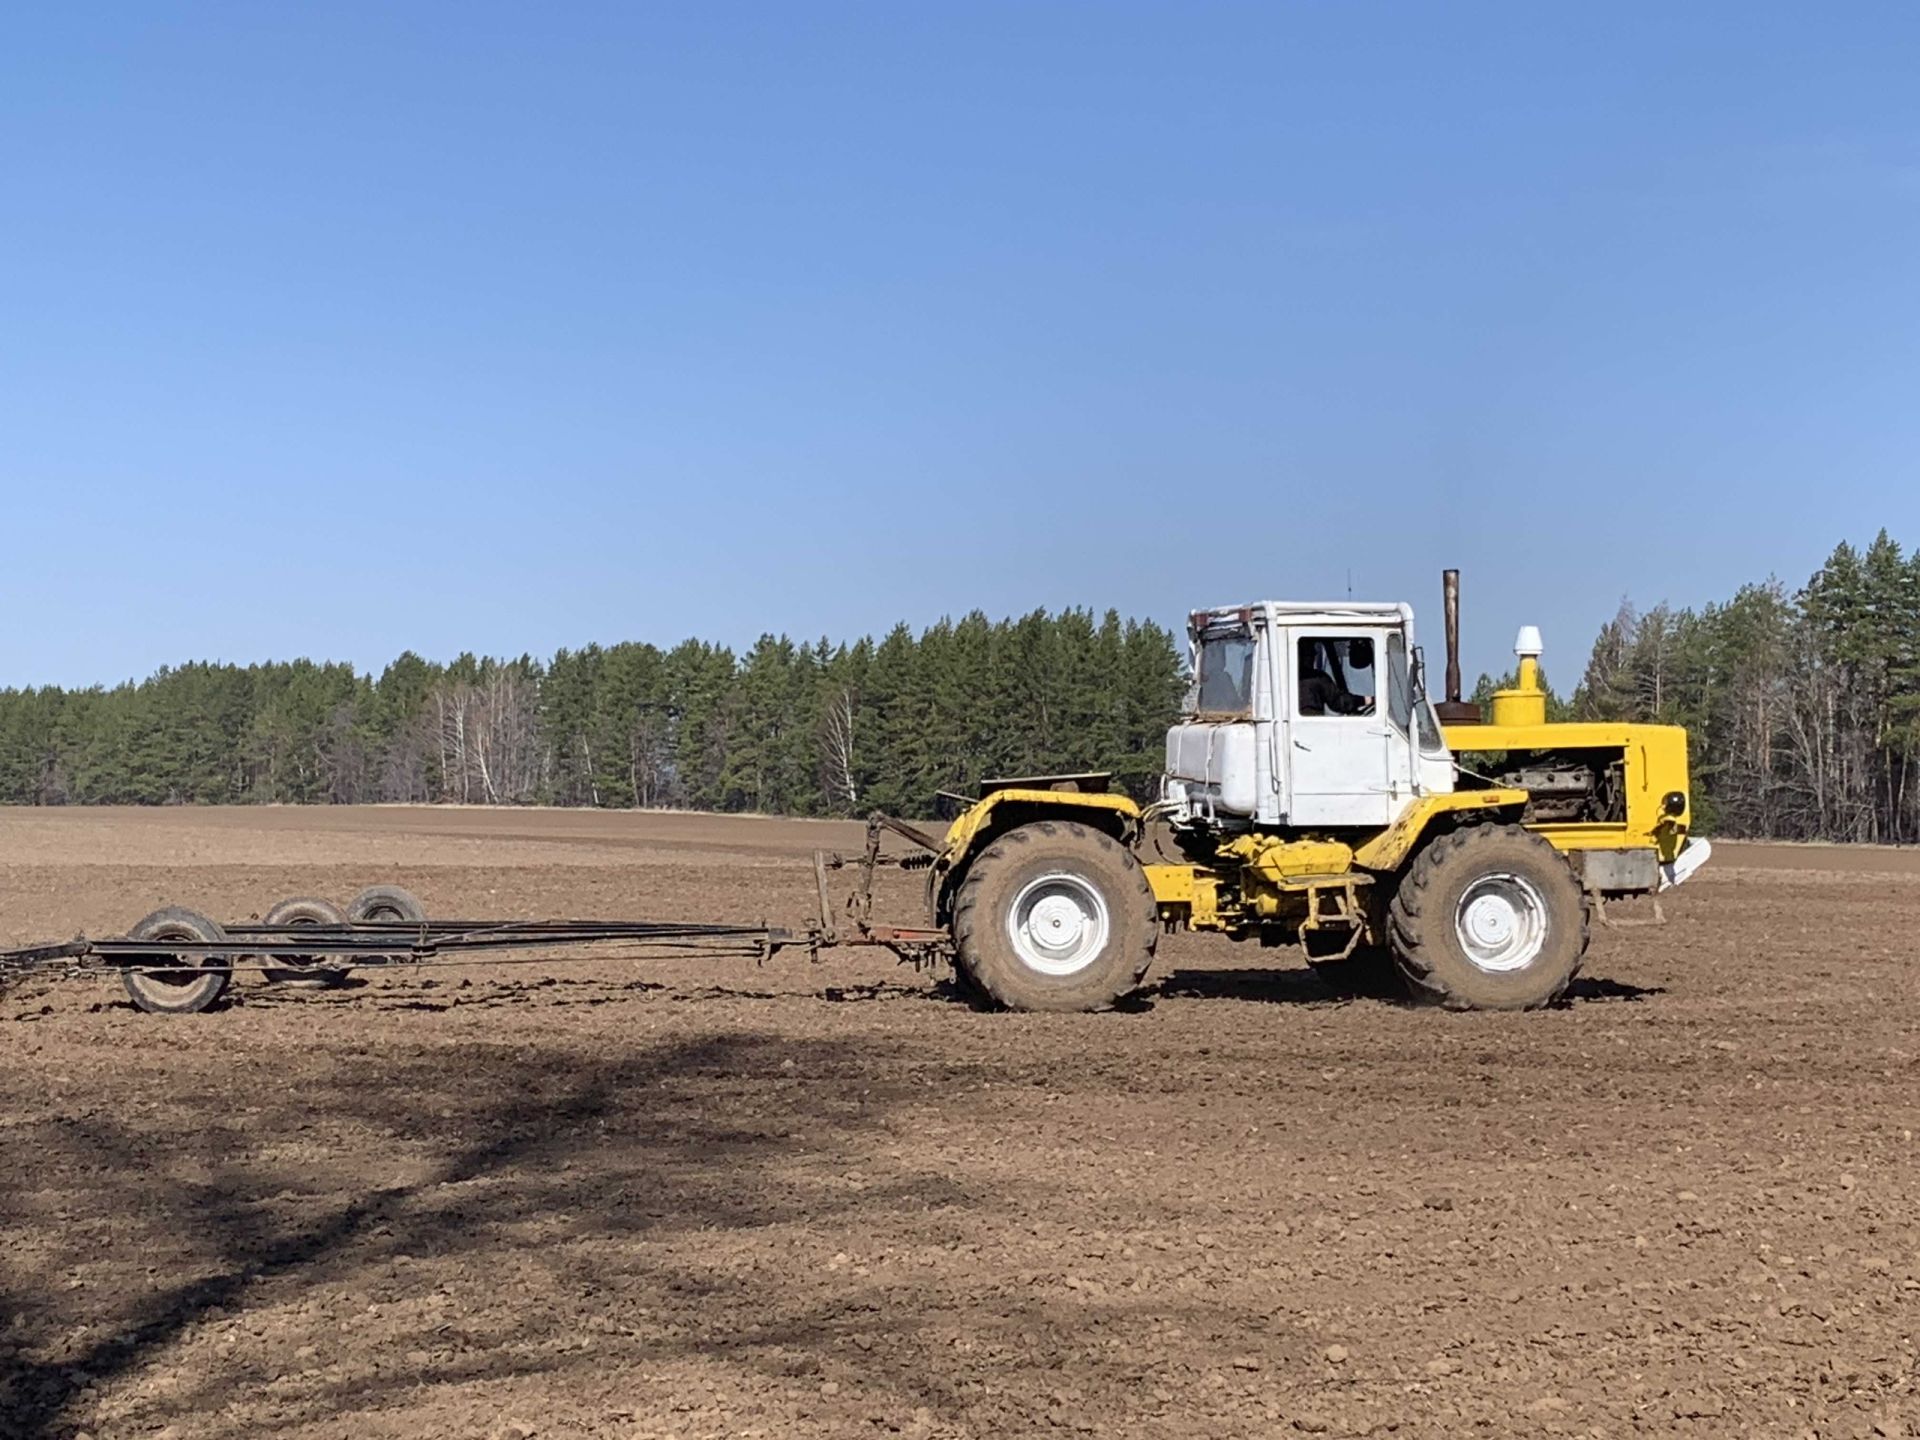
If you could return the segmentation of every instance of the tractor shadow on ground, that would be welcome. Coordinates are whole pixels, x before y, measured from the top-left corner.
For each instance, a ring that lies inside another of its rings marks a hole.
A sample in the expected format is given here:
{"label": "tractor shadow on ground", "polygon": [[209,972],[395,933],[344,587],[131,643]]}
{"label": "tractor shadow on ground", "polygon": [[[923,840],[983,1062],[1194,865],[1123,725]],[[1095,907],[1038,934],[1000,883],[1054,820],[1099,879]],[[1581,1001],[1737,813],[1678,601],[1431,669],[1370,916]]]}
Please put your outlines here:
{"label": "tractor shadow on ground", "polygon": [[1565,1008],[1577,1003],[1600,1002],[1637,1002],[1667,993],[1664,986],[1642,986],[1601,976],[1583,976],[1576,977],[1567,991],[1555,1004],[1555,1008]]}
{"label": "tractor shadow on ground", "polygon": [[1132,999],[1129,1008],[1148,1010],[1156,999],[1229,1000],[1307,1006],[1343,1005],[1365,997],[1335,987],[1310,969],[1266,967],[1228,970],[1176,969]]}
{"label": "tractor shadow on ground", "polygon": [[[1150,1011],[1156,999],[1224,1000],[1313,1007],[1329,1007],[1371,1001],[1406,1009],[1424,1008],[1393,984],[1344,985],[1324,977],[1310,968],[1265,967],[1227,970],[1179,969],[1115,1008],[1136,1012]],[[1595,1002],[1637,1002],[1666,993],[1661,986],[1641,986],[1600,976],[1579,976],[1550,1008],[1558,1009]]]}
{"label": "tractor shadow on ground", "polygon": [[[292,1004],[368,1004],[380,1011],[446,1012],[457,1007],[545,1004],[598,1006],[643,996],[681,1002],[721,998],[765,1001],[811,999],[833,1004],[932,1003],[991,1013],[999,1008],[968,983],[950,974],[930,984],[883,981],[826,985],[813,995],[717,985],[678,985],[654,981],[558,981],[549,976],[523,982],[426,982],[426,986],[356,997],[364,980],[321,987],[277,986],[229,992],[213,1009],[247,1006],[272,1008]],[[1227,969],[1179,968],[1113,1005],[1115,1014],[1150,1014],[1158,1000],[1221,1000],[1310,1007],[1338,1007],[1366,1000],[1403,1008],[1421,1008],[1391,979],[1376,976],[1344,982],[1309,968],[1260,967]],[[1666,993],[1664,987],[1637,985],[1607,977],[1582,975],[1549,1008],[1601,1002],[1637,1002]],[[123,998],[95,1002],[89,1010],[139,1013],[131,1001]],[[580,986],[582,994],[567,993],[567,985]]]}
{"label": "tractor shadow on ground", "polygon": [[830,1003],[859,1003],[913,1001],[963,1002],[968,998],[964,988],[948,977],[929,986],[891,981],[827,985],[819,993],[819,997]]}

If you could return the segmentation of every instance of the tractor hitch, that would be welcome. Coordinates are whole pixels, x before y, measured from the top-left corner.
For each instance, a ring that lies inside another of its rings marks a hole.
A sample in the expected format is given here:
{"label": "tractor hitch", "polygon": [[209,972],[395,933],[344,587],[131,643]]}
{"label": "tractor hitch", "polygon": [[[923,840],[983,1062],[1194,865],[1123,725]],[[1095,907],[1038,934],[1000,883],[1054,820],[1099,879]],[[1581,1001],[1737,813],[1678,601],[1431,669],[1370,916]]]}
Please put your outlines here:
{"label": "tractor hitch", "polygon": [[[833,852],[815,851],[814,862],[819,910],[817,933],[821,945],[876,945],[891,949],[900,960],[921,967],[951,960],[952,940],[945,930],[877,924],[872,919],[874,877],[883,866],[905,870],[927,869],[935,865],[942,843],[913,825],[876,810],[868,817],[866,845],[860,855],[851,859]],[[832,900],[828,871],[854,869],[859,873],[854,888],[837,907]],[[887,831],[899,835],[917,848],[906,855],[882,854],[882,840]]]}

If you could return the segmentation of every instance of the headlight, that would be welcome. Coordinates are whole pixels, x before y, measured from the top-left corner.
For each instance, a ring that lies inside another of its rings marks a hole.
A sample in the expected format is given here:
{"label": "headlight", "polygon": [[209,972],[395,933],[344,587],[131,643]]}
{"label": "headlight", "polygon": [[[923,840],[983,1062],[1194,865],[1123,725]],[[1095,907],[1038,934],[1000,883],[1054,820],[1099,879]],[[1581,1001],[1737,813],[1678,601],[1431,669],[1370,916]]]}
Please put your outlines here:
{"label": "headlight", "polygon": [[1666,794],[1662,802],[1663,813],[1669,817],[1676,818],[1685,813],[1687,806],[1687,795],[1683,792],[1676,790]]}

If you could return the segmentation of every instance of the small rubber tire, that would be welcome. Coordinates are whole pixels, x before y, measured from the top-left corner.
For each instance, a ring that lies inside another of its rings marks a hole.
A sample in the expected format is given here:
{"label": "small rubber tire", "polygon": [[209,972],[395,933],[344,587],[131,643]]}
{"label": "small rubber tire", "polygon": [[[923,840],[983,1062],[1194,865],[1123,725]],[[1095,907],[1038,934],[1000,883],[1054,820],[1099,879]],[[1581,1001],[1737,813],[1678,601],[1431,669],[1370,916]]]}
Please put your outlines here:
{"label": "small rubber tire", "polygon": [[[1047,820],[1020,825],[998,836],[973,862],[955,894],[952,919],[958,966],[974,986],[1000,1008],[1029,1011],[1095,1011],[1109,1008],[1140,985],[1152,963],[1159,929],[1156,903],[1142,868],[1128,849],[1113,837],[1078,822]],[[1085,954],[1064,954],[1050,969],[1034,960],[1050,961],[1030,939],[1025,956],[1016,942],[1017,907],[1024,907],[1029,925],[1044,903],[1064,934],[1083,938]]]}
{"label": "small rubber tire", "polygon": [[[1415,998],[1459,1010],[1527,1010],[1549,1005],[1564,993],[1584,961],[1590,935],[1587,901],[1567,859],[1541,837],[1516,825],[1468,826],[1437,837],[1416,855],[1398,886],[1389,908],[1389,936],[1398,966]],[[1536,950],[1522,962],[1498,970],[1473,960],[1462,937],[1468,889],[1497,876],[1525,881],[1545,929]]]}
{"label": "small rubber tire", "polygon": [[418,898],[406,889],[392,885],[372,885],[360,891],[346,907],[346,920],[355,923],[372,921],[385,922],[422,923],[428,918],[425,908]]}
{"label": "small rubber tire", "polygon": [[[231,981],[231,967],[225,960],[204,956],[196,969],[161,970],[145,974],[123,971],[123,983],[134,1005],[142,1012],[154,1014],[190,1014],[203,1012],[223,997]],[[136,940],[221,943],[227,938],[221,926],[207,917],[184,907],[165,907],[149,914],[128,931],[128,938]]]}
{"label": "small rubber tire", "polygon": [[[260,956],[263,977],[270,982],[279,982],[315,988],[337,985],[350,973],[340,958],[266,953]],[[316,897],[294,897],[279,902],[263,916],[262,923],[270,925],[317,925],[340,928],[346,925],[345,915],[332,902]]]}

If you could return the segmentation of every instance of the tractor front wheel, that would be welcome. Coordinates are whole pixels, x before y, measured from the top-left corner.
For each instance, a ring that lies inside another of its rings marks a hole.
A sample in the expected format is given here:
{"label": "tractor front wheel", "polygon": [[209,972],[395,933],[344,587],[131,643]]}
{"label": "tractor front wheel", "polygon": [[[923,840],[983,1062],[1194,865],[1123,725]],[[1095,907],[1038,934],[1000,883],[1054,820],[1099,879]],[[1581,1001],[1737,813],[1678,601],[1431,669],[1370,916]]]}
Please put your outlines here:
{"label": "tractor front wheel", "polygon": [[1015,827],[995,839],[973,862],[954,899],[953,922],[958,964],[967,979],[996,1004],[1011,1010],[1086,1011],[1106,1009],[1139,985],[1152,961],[1158,932],[1157,909],[1143,870],[1126,847],[1109,835],[1072,821],[1040,821]]}
{"label": "tractor front wheel", "polygon": [[1415,857],[1395,892],[1389,911],[1389,933],[1397,964],[1414,995],[1454,1009],[1515,1010],[1539,1008],[1561,997],[1581,966],[1588,943],[1587,901],[1567,860],[1545,840],[1517,826],[1470,826],[1436,838]]}

